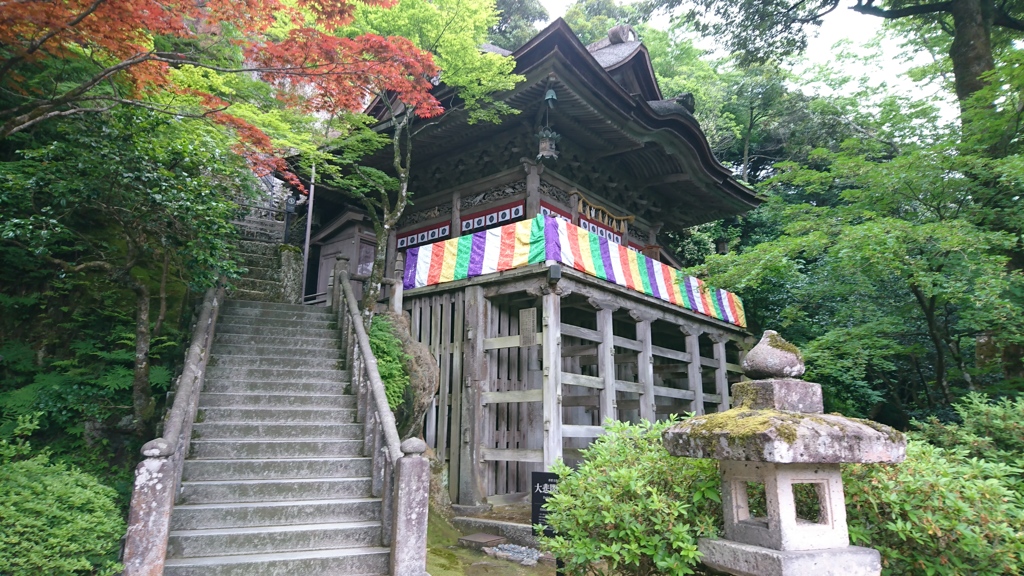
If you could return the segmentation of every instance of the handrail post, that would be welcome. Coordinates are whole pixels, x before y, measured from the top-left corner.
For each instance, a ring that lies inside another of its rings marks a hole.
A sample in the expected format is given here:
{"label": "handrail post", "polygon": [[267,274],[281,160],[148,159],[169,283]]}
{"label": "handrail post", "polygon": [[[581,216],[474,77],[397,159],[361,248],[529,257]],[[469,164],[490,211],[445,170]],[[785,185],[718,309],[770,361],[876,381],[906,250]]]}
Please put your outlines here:
{"label": "handrail post", "polygon": [[171,513],[180,480],[184,457],[189,448],[192,428],[209,358],[220,305],[224,297],[224,287],[207,290],[196,325],[172,406],[167,416],[163,436],[147,442],[141,449],[144,459],[136,468],[134,488],[131,499],[123,562],[125,567],[123,576],[159,576],[163,574],[169,535]]}
{"label": "handrail post", "polygon": [[404,253],[398,253],[395,261],[394,278],[394,282],[392,286],[392,294],[390,300],[390,306],[391,312],[397,316],[402,314],[403,310],[404,266],[404,261],[405,257]]}
{"label": "handrail post", "polygon": [[430,470],[429,461],[423,455],[427,447],[425,442],[418,438],[409,438],[402,443],[401,448],[405,455],[395,463],[394,476],[394,496],[392,504],[393,521],[392,525],[391,560],[391,575],[424,576],[426,567],[429,494]]}

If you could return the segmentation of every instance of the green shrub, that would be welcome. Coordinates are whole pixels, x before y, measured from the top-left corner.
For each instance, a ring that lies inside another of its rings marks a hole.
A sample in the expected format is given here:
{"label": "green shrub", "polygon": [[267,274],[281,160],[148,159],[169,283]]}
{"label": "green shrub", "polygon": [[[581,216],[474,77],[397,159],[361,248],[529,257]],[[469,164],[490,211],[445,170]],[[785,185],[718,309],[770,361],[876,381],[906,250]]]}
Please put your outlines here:
{"label": "green shrub", "polygon": [[1024,495],[1024,480],[1020,469],[1024,468],[1024,398],[993,400],[980,393],[970,393],[953,406],[962,423],[944,423],[933,417],[924,422],[913,422],[919,431],[917,435],[934,445],[943,448],[960,448],[966,450],[969,456],[990,461],[1010,464],[1017,468],[1016,491]]}
{"label": "green shrub", "polygon": [[60,464],[50,464],[45,456],[37,456],[31,459],[0,464],[0,573],[6,576],[69,575],[99,574],[112,576],[121,570],[117,562],[120,537],[125,533],[125,525],[115,502],[116,491],[100,484],[94,477]]}
{"label": "green shrub", "polygon": [[[714,535],[721,524],[720,485],[715,461],[671,457],[663,447],[660,434],[670,423],[655,424],[608,424],[609,431],[584,452],[584,462],[575,470],[558,465],[560,479],[557,494],[548,501],[548,524],[558,533],[555,538],[541,538],[542,545],[567,564],[566,574],[596,576],[702,573],[695,539]],[[1024,556],[1024,500],[1013,488],[1017,470],[1012,466],[969,457],[965,449],[942,450],[919,440],[909,442],[907,461],[898,465],[845,465],[843,469],[851,543],[878,549],[882,555],[884,576],[961,575],[987,576],[1020,574]],[[797,507],[814,509],[813,494],[802,494]]]}
{"label": "green shrub", "polygon": [[906,461],[899,465],[848,465],[843,468],[851,543],[878,549],[883,554],[883,575],[1020,575],[1024,554],[1024,500],[1012,488],[1012,467],[967,457],[963,450],[944,450],[919,441],[910,441]]}
{"label": "green shrub", "polygon": [[561,464],[554,469],[560,476],[557,492],[548,502],[548,523],[557,534],[552,538],[541,538],[543,546],[566,564],[566,573],[573,575],[632,575],[693,574],[699,555],[696,548],[698,537],[715,535],[721,514],[718,471],[716,461],[677,458],[670,456],[662,445],[662,433],[674,420],[652,424],[606,423],[608,431],[583,452],[585,460],[575,471]]}
{"label": "green shrub", "polygon": [[408,356],[405,352],[399,339],[394,333],[394,327],[385,315],[375,315],[372,320],[369,336],[371,349],[377,361],[378,370],[385,387],[385,391],[389,406],[394,412],[404,402],[405,396],[410,380],[404,366]]}

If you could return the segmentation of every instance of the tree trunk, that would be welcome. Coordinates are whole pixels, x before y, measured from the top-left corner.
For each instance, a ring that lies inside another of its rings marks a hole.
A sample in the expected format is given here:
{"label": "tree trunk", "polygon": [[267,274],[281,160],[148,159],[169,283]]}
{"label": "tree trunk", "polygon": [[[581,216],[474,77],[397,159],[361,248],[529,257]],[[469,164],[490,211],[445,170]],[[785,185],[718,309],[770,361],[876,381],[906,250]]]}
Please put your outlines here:
{"label": "tree trunk", "polygon": [[954,34],[949,53],[953,67],[957,97],[963,111],[966,102],[972,95],[987,84],[980,76],[994,69],[994,61],[991,40],[991,33],[994,11],[992,0],[952,0],[950,10],[953,20]]}
{"label": "tree trunk", "polygon": [[134,425],[136,431],[141,437],[145,434],[154,411],[154,403],[149,377],[150,365],[148,356],[150,348],[151,335],[150,330],[150,296],[148,287],[143,283],[133,279],[132,288],[136,296],[136,338],[133,386],[132,390]]}
{"label": "tree trunk", "polygon": [[170,256],[170,252],[165,249],[163,263],[159,292],[160,305],[158,314],[153,331],[153,337],[159,337],[161,333],[162,327],[166,317],[167,307],[167,289],[166,291],[169,270]]}

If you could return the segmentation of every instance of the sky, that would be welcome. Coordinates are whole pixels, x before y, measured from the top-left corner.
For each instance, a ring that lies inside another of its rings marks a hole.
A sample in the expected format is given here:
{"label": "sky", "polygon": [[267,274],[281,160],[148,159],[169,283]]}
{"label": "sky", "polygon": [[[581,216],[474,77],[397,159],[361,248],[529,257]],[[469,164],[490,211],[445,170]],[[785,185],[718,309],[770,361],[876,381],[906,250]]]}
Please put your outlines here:
{"label": "sky", "polygon": [[[882,30],[883,19],[855,12],[842,5],[838,10],[824,17],[816,35],[811,34],[805,54],[806,66],[829,63],[834,57],[833,45],[845,39],[857,47],[869,42]],[[898,59],[888,58],[880,65],[869,66],[846,63],[842,65],[843,72],[855,77],[868,76],[873,83],[885,82],[889,86],[888,93],[896,92],[911,96],[921,96],[923,91],[934,94],[938,88],[916,84],[905,76],[905,72],[911,65]],[[564,15],[566,10],[575,0],[540,0],[548,12],[551,20]],[[899,51],[898,42],[892,39],[883,39],[883,45],[887,54],[894,54]],[[939,108],[945,111],[944,116],[956,117],[956,105],[951,101]],[[651,23],[654,27],[663,28],[668,26],[668,17],[658,16]],[[800,87],[805,92],[828,92],[820,86]],[[697,43],[711,50],[714,46],[714,42],[709,40],[707,44]]]}

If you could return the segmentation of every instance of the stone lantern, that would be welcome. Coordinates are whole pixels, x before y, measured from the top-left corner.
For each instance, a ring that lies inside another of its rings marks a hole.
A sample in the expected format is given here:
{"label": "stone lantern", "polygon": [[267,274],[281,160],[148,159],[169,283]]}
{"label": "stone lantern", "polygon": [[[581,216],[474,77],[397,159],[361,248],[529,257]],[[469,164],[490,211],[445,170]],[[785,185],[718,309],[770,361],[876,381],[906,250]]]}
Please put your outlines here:
{"label": "stone lantern", "polygon": [[[706,565],[729,574],[750,576],[878,576],[881,571],[880,554],[874,549],[850,546],[840,463],[895,463],[904,460],[906,445],[904,434],[878,423],[823,413],[821,385],[797,379],[805,372],[800,351],[772,331],[768,331],[742,361],[746,376],[753,379],[732,385],[736,407],[728,411],[691,418],[665,431],[663,438],[667,450],[675,456],[719,459],[724,515],[724,539],[700,539],[698,546]],[[756,488],[758,496],[763,485],[765,517],[752,513],[750,488]],[[808,518],[802,518],[798,510],[797,486],[806,485],[804,496],[811,495],[803,507]],[[809,507],[816,499],[817,513],[806,513]]]}

